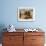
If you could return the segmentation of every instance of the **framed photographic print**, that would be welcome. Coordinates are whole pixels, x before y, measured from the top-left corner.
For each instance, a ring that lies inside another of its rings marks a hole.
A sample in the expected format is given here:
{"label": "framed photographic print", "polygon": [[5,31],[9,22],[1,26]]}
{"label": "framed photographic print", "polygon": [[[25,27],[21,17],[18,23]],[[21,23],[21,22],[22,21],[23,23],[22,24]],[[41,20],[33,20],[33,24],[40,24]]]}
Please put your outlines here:
{"label": "framed photographic print", "polygon": [[18,21],[35,21],[35,8],[29,7],[19,7],[18,10],[18,14],[17,12],[18,16]]}

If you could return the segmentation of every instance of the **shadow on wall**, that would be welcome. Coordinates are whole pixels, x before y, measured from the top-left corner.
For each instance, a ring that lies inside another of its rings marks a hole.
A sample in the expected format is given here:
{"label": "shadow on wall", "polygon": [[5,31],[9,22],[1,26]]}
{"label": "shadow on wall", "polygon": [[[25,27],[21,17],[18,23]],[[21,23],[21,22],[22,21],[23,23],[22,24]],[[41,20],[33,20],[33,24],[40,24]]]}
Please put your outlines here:
{"label": "shadow on wall", "polygon": [[4,24],[0,24],[0,43],[2,43],[2,38],[3,34],[1,34],[7,30],[4,31],[3,29],[5,28],[5,25]]}

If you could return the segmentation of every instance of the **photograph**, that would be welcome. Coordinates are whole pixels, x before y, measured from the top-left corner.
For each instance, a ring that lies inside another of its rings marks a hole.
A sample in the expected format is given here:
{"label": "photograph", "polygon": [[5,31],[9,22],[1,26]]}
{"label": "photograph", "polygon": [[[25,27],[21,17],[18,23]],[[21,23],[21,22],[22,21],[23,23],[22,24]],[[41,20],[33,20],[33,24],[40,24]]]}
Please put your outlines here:
{"label": "photograph", "polygon": [[30,7],[24,7],[26,8],[22,7],[20,8],[18,8],[18,20],[21,21],[34,21],[35,19],[35,9]]}

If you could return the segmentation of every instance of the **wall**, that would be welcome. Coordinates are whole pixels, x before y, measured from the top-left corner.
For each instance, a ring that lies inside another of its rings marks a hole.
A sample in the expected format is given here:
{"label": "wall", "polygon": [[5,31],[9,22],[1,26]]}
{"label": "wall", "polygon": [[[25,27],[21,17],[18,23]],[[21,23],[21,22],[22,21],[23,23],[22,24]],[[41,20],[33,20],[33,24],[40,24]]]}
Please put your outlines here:
{"label": "wall", "polygon": [[[40,24],[40,27],[45,28],[46,28],[46,20],[45,22],[46,18],[46,4],[45,6],[46,2],[45,0],[2,0],[0,1],[1,3],[1,9],[0,22],[0,26],[2,24],[6,26],[10,24],[12,24],[17,28],[24,28],[35,27],[39,27]],[[34,7],[35,9],[36,14],[36,18],[34,19],[37,19],[33,22],[19,22],[17,19],[17,8],[20,7]]]}
{"label": "wall", "polygon": [[[45,22],[46,18],[46,7],[45,3],[46,5],[46,0],[1,0],[1,9],[0,22],[0,26],[2,24],[6,26],[10,24],[16,25],[14,26],[17,28],[21,28],[19,27],[24,28],[35,27],[39,27],[40,24],[40,27],[46,28],[46,20]],[[19,22],[17,19],[17,8],[20,7],[34,7],[35,9],[36,14],[36,18],[34,19],[37,19],[33,22]]]}

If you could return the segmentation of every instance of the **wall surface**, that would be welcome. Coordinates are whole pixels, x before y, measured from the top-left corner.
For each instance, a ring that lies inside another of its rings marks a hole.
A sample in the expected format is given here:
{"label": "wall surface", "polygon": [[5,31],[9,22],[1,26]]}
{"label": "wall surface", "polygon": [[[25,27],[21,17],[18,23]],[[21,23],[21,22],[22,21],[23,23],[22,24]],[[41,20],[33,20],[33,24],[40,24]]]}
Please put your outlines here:
{"label": "wall surface", "polygon": [[[46,5],[46,0],[0,0],[1,7],[0,5],[1,8],[0,11],[1,12],[0,17],[0,28],[2,25],[2,27],[6,26],[10,24],[12,24],[17,28],[25,28],[34,27],[32,28],[40,27],[44,29],[46,28],[46,7],[45,3]],[[36,20],[31,22],[19,22],[17,19],[17,8],[19,8],[20,7],[31,7],[35,8],[36,19],[35,17]]]}
{"label": "wall surface", "polygon": [[[0,26],[4,27],[5,26],[10,25],[8,24],[12,24],[17,28],[27,28],[31,27],[35,28],[39,27],[45,29],[46,29],[46,7],[45,3],[46,5],[46,0],[0,0],[0,6],[1,4],[0,9],[0,13],[1,11],[0,18]],[[28,22],[19,22],[17,19],[17,8],[19,8],[20,7],[31,7],[35,8],[35,12],[36,18],[35,19],[37,20],[30,22],[32,21]]]}

